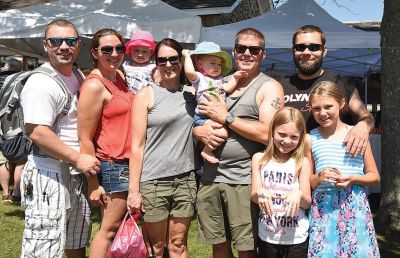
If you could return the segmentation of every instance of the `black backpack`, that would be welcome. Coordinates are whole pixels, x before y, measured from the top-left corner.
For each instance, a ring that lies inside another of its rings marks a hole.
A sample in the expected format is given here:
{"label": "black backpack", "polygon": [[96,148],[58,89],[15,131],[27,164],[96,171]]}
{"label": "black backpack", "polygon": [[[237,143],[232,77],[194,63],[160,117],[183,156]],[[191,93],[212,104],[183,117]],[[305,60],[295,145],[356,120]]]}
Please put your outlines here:
{"label": "black backpack", "polygon": [[[67,114],[71,106],[72,97],[67,87],[61,77],[54,71],[48,68],[41,66],[32,71],[22,72],[13,75],[7,83],[0,89],[0,124],[1,150],[4,157],[11,162],[23,162],[31,152],[33,147],[33,143],[27,134],[24,124],[23,112],[22,107],[20,104],[20,95],[27,80],[33,73],[41,73],[50,76],[56,81],[63,91],[67,99],[67,101],[61,113],[57,115],[55,123],[58,123],[60,117]],[[74,73],[80,84],[83,79],[79,71],[73,69]]]}

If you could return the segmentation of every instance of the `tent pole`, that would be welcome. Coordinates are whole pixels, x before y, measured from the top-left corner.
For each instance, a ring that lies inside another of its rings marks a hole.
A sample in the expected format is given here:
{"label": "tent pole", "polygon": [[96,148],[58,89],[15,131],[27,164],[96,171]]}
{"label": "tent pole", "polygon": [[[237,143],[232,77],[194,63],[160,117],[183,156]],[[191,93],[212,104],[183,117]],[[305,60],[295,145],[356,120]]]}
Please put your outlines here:
{"label": "tent pole", "polygon": [[368,97],[367,99],[368,93],[368,74],[364,79],[365,83],[364,81],[365,87],[365,104],[367,108],[368,101]]}

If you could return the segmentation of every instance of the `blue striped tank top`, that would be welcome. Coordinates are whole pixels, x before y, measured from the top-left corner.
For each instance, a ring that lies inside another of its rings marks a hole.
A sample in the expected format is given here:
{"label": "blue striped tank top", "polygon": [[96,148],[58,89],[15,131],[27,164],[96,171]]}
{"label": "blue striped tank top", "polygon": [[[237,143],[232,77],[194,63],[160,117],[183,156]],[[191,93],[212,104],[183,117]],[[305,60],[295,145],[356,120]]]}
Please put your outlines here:
{"label": "blue striped tank top", "polygon": [[[317,128],[310,131],[312,142],[312,155],[314,160],[316,173],[318,173],[327,167],[334,168],[338,170],[344,175],[364,175],[364,163],[363,156],[351,157],[349,155],[345,150],[346,144],[342,142],[338,142],[326,139],[320,133]],[[316,189],[318,191],[326,191],[339,190],[331,183],[325,182],[321,182]]]}

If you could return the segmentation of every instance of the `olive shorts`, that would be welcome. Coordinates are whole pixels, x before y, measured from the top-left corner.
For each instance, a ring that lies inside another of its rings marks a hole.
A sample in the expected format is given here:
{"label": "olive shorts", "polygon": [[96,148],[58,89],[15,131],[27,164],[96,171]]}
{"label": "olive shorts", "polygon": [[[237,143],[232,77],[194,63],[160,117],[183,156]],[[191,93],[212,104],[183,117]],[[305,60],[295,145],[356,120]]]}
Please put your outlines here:
{"label": "olive shorts", "polygon": [[194,214],[196,198],[196,190],[195,171],[184,173],[179,175],[152,180],[140,183],[140,190],[142,197],[145,211],[144,220],[146,222],[158,222],[168,218],[170,216],[180,218],[192,217]]}
{"label": "olive shorts", "polygon": [[197,204],[199,237],[203,242],[210,244],[219,244],[231,240],[237,251],[248,251],[255,250],[255,244],[254,237],[256,233],[253,227],[253,221],[257,222],[257,217],[251,218],[257,215],[256,211],[252,212],[251,207],[250,193],[251,189],[251,185],[237,185],[222,183],[210,183],[202,182],[199,187]]}

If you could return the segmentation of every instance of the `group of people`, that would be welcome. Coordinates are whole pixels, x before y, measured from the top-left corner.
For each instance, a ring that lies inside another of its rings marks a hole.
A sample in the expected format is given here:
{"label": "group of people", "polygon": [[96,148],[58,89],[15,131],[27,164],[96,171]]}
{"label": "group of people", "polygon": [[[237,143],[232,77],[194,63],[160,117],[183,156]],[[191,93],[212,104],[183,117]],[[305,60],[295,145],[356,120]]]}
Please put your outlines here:
{"label": "group of people", "polygon": [[[67,100],[54,78],[41,74],[30,75],[21,94],[25,125],[30,137],[39,149],[30,155],[23,171],[21,184],[25,221],[21,257],[62,257],[64,252],[69,257],[84,257],[91,230],[89,202],[101,206],[101,226],[90,245],[89,257],[106,257],[108,248],[116,234],[126,212],[143,213],[143,225],[147,247],[151,243],[157,257],[162,257],[165,249],[171,257],[189,257],[187,239],[192,217],[197,212],[199,239],[212,245],[213,257],[232,258],[232,245],[241,257],[287,257],[379,257],[372,219],[363,185],[379,183],[379,176],[367,138],[374,125],[373,119],[361,101],[355,86],[344,78],[321,69],[323,58],[327,51],[324,33],[316,26],[308,25],[298,28],[293,37],[293,57],[299,73],[279,82],[259,71],[266,54],[264,34],[253,28],[243,29],[237,33],[232,54],[237,71],[230,75],[232,61],[230,55],[211,42],[199,43],[194,51],[185,50],[175,39],[165,38],[155,44],[152,34],[144,31],[137,32],[129,42],[125,43],[122,35],[112,29],[101,29],[93,35],[89,54],[94,68],[81,83],[83,75],[76,72],[74,66],[81,44],[76,27],[68,21],[59,19],[47,24],[43,44],[50,61],[43,65],[57,72],[69,89],[72,99],[67,115],[59,116]],[[197,185],[196,173],[201,167],[202,173]],[[129,54],[131,60],[124,62],[124,54]]]}

